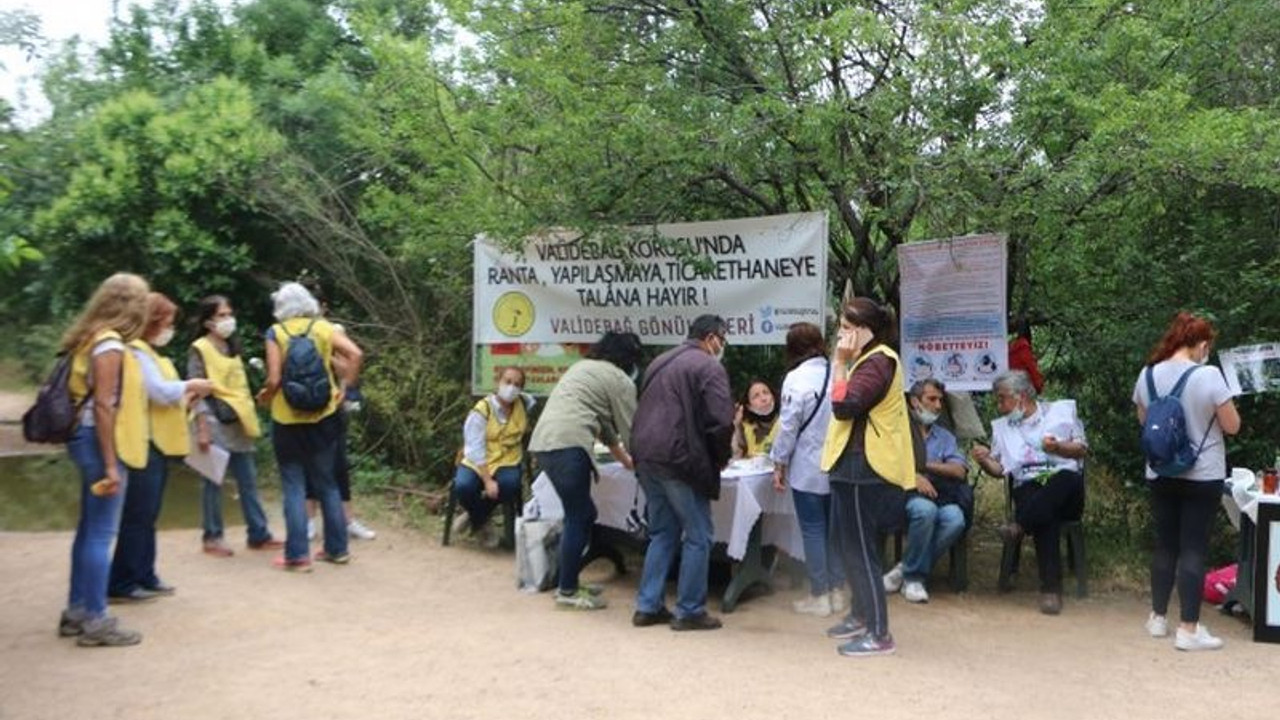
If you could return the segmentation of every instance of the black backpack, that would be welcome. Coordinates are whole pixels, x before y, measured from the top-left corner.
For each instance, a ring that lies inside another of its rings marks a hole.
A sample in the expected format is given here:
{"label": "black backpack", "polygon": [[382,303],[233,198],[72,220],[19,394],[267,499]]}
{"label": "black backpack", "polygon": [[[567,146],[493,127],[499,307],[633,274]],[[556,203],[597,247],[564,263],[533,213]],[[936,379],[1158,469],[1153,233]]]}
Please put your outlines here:
{"label": "black backpack", "polygon": [[71,355],[65,352],[59,354],[53,369],[39,389],[35,402],[24,414],[22,419],[24,439],[29,442],[59,444],[68,442],[75,429],[81,404],[72,403],[69,385],[72,362]]}
{"label": "black backpack", "polygon": [[314,318],[300,335],[291,335],[282,322],[279,327],[290,338],[283,362],[282,389],[286,402],[297,411],[312,412],[326,409],[334,397],[330,378],[323,359],[310,334],[316,321]]}

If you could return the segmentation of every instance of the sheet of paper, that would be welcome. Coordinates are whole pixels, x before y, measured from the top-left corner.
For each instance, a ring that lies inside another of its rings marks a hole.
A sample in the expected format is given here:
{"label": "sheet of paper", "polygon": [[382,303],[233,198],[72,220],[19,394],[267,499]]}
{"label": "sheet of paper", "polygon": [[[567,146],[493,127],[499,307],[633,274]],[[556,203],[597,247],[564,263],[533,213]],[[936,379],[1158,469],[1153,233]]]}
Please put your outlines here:
{"label": "sheet of paper", "polygon": [[185,458],[184,462],[202,476],[219,485],[223,482],[230,455],[228,451],[216,445],[210,445],[208,452],[201,452],[198,448],[194,448]]}

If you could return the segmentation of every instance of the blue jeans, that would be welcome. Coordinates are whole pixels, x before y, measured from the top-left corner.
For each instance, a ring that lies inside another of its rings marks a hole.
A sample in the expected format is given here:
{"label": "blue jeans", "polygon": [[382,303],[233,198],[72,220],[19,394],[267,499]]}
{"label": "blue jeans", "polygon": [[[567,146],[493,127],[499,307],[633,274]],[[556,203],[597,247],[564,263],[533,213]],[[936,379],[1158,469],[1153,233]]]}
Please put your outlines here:
{"label": "blue jeans", "polygon": [[493,472],[493,476],[499,487],[498,499],[491,499],[483,494],[483,481],[475,471],[464,465],[457,465],[453,486],[453,492],[458,502],[467,512],[473,529],[482,527],[487,523],[494,510],[501,502],[518,502],[521,495],[521,469],[518,465],[499,468]]}
{"label": "blue jeans", "polygon": [[802,491],[792,488],[792,496],[804,548],[806,569],[810,582],[812,595],[818,596],[840,588],[844,583],[844,575],[833,549],[829,529],[830,495]]}
{"label": "blue jeans", "polygon": [[284,554],[286,561],[301,561],[309,559],[309,547],[307,535],[307,518],[305,505],[307,484],[311,483],[320,501],[324,523],[323,551],[330,557],[338,557],[348,552],[347,526],[338,488],[334,477],[336,446],[328,444],[300,460],[283,460],[277,452],[278,468],[282,483],[284,514],[287,534]]}
{"label": "blue jeans", "polygon": [[[242,514],[247,526],[247,542],[254,545],[273,539],[268,527],[268,521],[257,491],[255,454],[251,452],[231,452],[228,462],[227,471],[236,481]],[[203,541],[222,539],[224,532],[222,501],[223,487],[203,478],[202,504]]]}
{"label": "blue jeans", "polygon": [[149,449],[147,466],[141,470],[129,470],[119,530],[109,577],[108,595],[121,596],[139,588],[154,588],[161,583],[155,572],[156,552],[156,524],[160,512],[167,475],[167,459],[153,444]]}
{"label": "blue jeans", "polygon": [[934,565],[948,550],[964,532],[965,526],[964,514],[960,506],[955,504],[947,504],[940,507],[930,498],[911,492],[906,502],[906,515],[908,524],[905,550],[903,560],[903,576],[906,580],[922,582],[927,580]]}
{"label": "blue jeans", "polygon": [[696,493],[689,484],[643,472],[638,479],[646,495],[649,542],[638,590],[636,604],[638,611],[652,614],[664,607],[666,579],[679,546],[681,555],[677,586],[677,601],[675,615],[681,619],[706,613],[709,568],[713,537],[713,529],[710,500]]}
{"label": "blue jeans", "polygon": [[111,560],[111,546],[117,535],[128,482],[126,469],[123,463],[118,463],[119,476],[125,484],[116,494],[108,496],[94,496],[90,490],[91,485],[106,476],[105,465],[94,427],[80,426],[67,444],[68,453],[81,474],[81,511],[72,548],[70,586],[67,609],[72,612],[84,612],[88,618],[97,618],[106,616],[107,590]]}
{"label": "blue jeans", "polygon": [[582,558],[590,540],[597,513],[590,491],[595,468],[585,450],[576,447],[536,453],[539,465],[547,474],[563,505],[565,516],[559,556],[559,592],[568,595],[578,591]]}

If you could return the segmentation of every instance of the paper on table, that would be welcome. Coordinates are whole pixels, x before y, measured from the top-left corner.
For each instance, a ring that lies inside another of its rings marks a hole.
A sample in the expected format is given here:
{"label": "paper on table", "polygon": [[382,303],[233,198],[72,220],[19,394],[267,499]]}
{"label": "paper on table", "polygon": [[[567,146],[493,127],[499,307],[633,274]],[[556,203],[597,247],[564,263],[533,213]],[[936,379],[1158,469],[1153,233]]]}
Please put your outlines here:
{"label": "paper on table", "polygon": [[184,462],[202,476],[218,485],[222,484],[230,455],[228,451],[216,445],[211,444],[207,453],[195,448],[185,457]]}

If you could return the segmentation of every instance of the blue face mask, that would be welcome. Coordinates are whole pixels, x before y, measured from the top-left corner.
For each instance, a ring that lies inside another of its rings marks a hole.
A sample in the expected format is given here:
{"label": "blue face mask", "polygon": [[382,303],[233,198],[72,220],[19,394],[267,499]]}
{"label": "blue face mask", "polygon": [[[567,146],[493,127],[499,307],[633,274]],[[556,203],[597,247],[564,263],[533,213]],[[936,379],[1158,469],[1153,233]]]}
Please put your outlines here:
{"label": "blue face mask", "polygon": [[1020,404],[1004,416],[1011,425],[1017,425],[1024,419],[1025,414]]}

